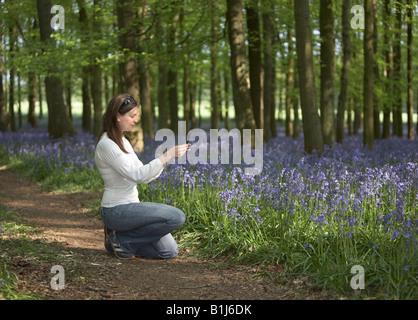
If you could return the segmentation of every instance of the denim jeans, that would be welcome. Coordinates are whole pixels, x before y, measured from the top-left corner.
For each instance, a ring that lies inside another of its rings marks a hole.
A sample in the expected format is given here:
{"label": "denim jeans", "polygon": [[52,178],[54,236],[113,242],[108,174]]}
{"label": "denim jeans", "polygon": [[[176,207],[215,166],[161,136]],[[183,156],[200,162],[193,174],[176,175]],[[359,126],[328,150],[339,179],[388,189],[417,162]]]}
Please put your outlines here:
{"label": "denim jeans", "polygon": [[126,252],[139,256],[168,259],[175,257],[178,253],[178,246],[171,234],[171,232],[181,227],[185,221],[185,216],[183,211],[171,206],[163,204],[147,202],[134,203],[119,205],[110,208],[102,207],[101,212],[102,218],[105,226],[114,231],[116,240],[121,248]]}

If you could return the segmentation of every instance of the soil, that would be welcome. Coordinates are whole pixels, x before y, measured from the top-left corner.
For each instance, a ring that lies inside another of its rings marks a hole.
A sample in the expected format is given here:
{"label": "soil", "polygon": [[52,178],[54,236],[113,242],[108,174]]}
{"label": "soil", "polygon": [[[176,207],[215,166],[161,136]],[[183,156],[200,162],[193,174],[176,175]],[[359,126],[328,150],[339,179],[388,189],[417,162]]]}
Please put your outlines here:
{"label": "soil", "polygon": [[[82,300],[87,299],[104,300],[241,300],[334,299],[329,295],[323,293],[320,288],[311,286],[305,278],[291,279],[277,276],[283,271],[282,265],[268,266],[269,277],[259,277],[260,272],[267,272],[255,266],[237,265],[232,266],[216,261],[207,260],[183,251],[174,259],[166,260],[138,258],[122,261],[104,249],[103,223],[98,216],[90,212],[91,202],[101,198],[101,193],[95,192],[56,193],[43,191],[29,180],[14,173],[4,165],[0,170],[0,204],[13,210],[27,223],[41,229],[41,233],[37,236],[41,241],[57,245],[61,248],[61,253],[52,263],[26,254],[12,258],[11,271],[18,276],[18,288],[23,288],[28,292],[37,292],[46,299],[59,300]],[[51,272],[52,265],[63,265],[65,272],[65,288],[61,290],[52,290],[50,281],[55,276]],[[1,254],[7,257],[7,252]]]}

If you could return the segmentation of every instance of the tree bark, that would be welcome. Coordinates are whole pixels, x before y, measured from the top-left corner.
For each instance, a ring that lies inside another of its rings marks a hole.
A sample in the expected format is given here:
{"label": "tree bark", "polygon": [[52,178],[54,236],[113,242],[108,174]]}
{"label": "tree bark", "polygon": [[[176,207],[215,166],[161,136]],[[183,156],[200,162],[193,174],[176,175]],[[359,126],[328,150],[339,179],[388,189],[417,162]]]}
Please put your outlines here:
{"label": "tree bark", "polygon": [[[2,46],[3,39],[3,35],[0,35],[0,131],[3,132],[7,131],[9,121],[7,111],[7,106],[5,102],[5,98],[3,84],[3,57],[1,53],[3,49],[3,44]],[[1,24],[0,27],[4,27]]]}
{"label": "tree bark", "polygon": [[240,114],[244,115],[243,124],[238,117],[237,121],[237,127],[241,130],[245,128],[254,130],[256,125],[255,124],[249,86],[249,76],[248,76],[246,59],[242,9],[242,0],[227,0],[227,13],[228,35],[231,53],[231,69],[232,83],[234,95],[234,104],[236,108],[236,115]]}
{"label": "tree bark", "polygon": [[36,99],[36,74],[32,71],[28,73],[28,123],[34,128],[38,127],[37,126],[37,120],[35,111]]}
{"label": "tree bark", "polygon": [[149,137],[152,139],[154,138],[153,125],[153,118],[151,100],[151,88],[149,70],[149,62],[146,56],[142,54],[146,52],[144,45],[147,41],[145,31],[145,26],[143,22],[145,20],[147,13],[147,0],[142,0],[139,6],[137,14],[138,19],[140,23],[139,31],[140,33],[138,48],[139,58],[139,73],[140,85],[139,83],[140,91],[140,102],[142,109],[141,121],[144,135]]}
{"label": "tree bark", "polygon": [[324,140],[324,144],[332,147],[334,143],[334,85],[335,63],[334,25],[333,10],[332,6],[333,0],[320,0],[320,23],[321,45],[320,62],[321,60],[321,72],[320,76],[321,84],[320,96],[321,110],[321,122]]}
{"label": "tree bark", "polygon": [[[91,123],[92,119],[91,104],[91,99],[89,91],[89,82],[90,66],[82,66],[82,72],[81,76],[82,82],[81,90],[82,96],[82,129],[88,132],[92,132],[92,127]],[[79,9],[79,20],[82,26],[85,30],[89,30],[88,18],[85,6],[85,0],[77,0],[78,5]]]}
{"label": "tree bark", "polygon": [[287,55],[287,66],[285,84],[286,88],[285,105],[285,115],[286,113],[285,122],[285,132],[286,136],[293,136],[293,125],[291,119],[291,110],[293,106],[292,102],[294,102],[292,98],[294,90],[294,55],[293,38],[292,27],[287,25],[288,54]]}
{"label": "tree bark", "polygon": [[[48,66],[47,75],[45,79],[46,94],[48,109],[48,132],[52,138],[61,138],[67,135],[72,135],[76,133],[76,130],[68,117],[63,95],[63,88],[61,79],[56,76],[57,70],[55,65],[52,64]],[[37,0],[37,7],[39,22],[41,40],[47,47],[53,45],[54,40],[51,38],[52,30],[50,23],[50,12],[52,5],[51,0]]]}
{"label": "tree bark", "polygon": [[249,67],[250,89],[251,100],[252,104],[256,127],[261,129],[265,129],[264,122],[263,89],[263,77],[262,58],[261,56],[262,52],[260,30],[260,22],[259,15],[258,0],[252,0],[246,5],[248,36],[248,55]]}
{"label": "tree bark", "polygon": [[[126,51],[126,55],[127,55],[121,65],[121,76],[122,90],[130,95],[139,103],[139,82],[137,64],[136,59],[134,55],[137,51],[135,37],[135,30],[133,25],[134,15],[132,8],[133,5],[132,0],[118,0],[118,24],[121,31],[120,38],[121,49]],[[143,132],[140,120],[133,130],[127,134],[131,144],[136,152],[142,152],[144,147]]]}
{"label": "tree bark", "polygon": [[296,43],[298,63],[299,85],[302,110],[305,151],[310,154],[315,151],[319,154],[323,153],[324,147],[320,118],[318,113],[314,72],[313,57],[312,36],[311,32],[309,4],[308,0],[294,0],[294,9],[296,36]]}
{"label": "tree bark", "polygon": [[402,120],[402,109],[401,76],[401,40],[402,18],[402,0],[396,0],[395,3],[396,18],[395,37],[395,42],[393,48],[393,95],[394,99],[393,106],[393,134],[400,137],[403,135]]}
{"label": "tree bark", "polygon": [[270,13],[264,12],[262,16],[264,34],[264,78],[262,91],[263,93],[263,104],[262,102],[263,109],[262,113],[264,117],[263,123],[264,135],[264,140],[269,141],[272,135],[271,130],[271,121],[274,121],[274,117],[271,119],[271,109],[274,108],[274,95],[273,86],[274,78],[273,47],[273,34],[272,23]]}
{"label": "tree bark", "polygon": [[169,58],[168,69],[168,76],[167,80],[168,92],[168,97],[170,120],[170,128],[174,133],[178,134],[178,123],[179,119],[178,114],[178,100],[177,77],[177,70],[176,66],[177,64],[176,45],[176,41],[178,34],[177,26],[179,21],[179,16],[178,1],[176,0],[172,4],[170,15],[171,19],[171,24],[169,25],[167,45],[167,53]]}
{"label": "tree bark", "polygon": [[390,116],[392,108],[391,100],[393,87],[392,86],[393,64],[393,58],[392,47],[390,37],[391,30],[392,30],[390,21],[391,11],[390,4],[390,0],[385,0],[384,4],[383,15],[383,22],[385,27],[384,38],[384,53],[385,63],[383,69],[383,75],[385,78],[385,95],[383,111],[384,115],[383,122],[383,127],[382,138],[386,139],[390,138],[390,122],[391,124]]}
{"label": "tree bark", "polygon": [[415,136],[414,134],[413,115],[414,112],[413,107],[413,88],[412,59],[412,46],[413,42],[412,27],[413,12],[412,4],[409,4],[407,11],[407,104],[408,126],[408,139],[413,140]]}
{"label": "tree bark", "polygon": [[337,127],[336,130],[336,141],[339,143],[343,143],[344,139],[344,121],[346,105],[348,86],[348,80],[350,65],[351,50],[350,33],[350,22],[349,18],[350,10],[350,0],[344,0],[342,8],[342,36],[343,58],[343,63],[341,73],[341,84],[340,93],[338,99]]}
{"label": "tree bark", "polygon": [[369,150],[373,149],[374,145],[374,119],[373,114],[374,110],[373,99],[374,92],[373,88],[374,84],[374,51],[373,44],[374,22],[374,9],[373,0],[365,0],[365,28],[363,45],[364,45],[364,84],[363,91],[364,99],[363,104],[364,110],[364,123],[363,144],[368,147]]}
{"label": "tree bark", "polygon": [[218,89],[219,85],[218,80],[218,68],[217,64],[218,54],[218,33],[217,4],[215,0],[211,0],[210,3],[211,32],[211,43],[210,60],[211,64],[210,71],[210,92],[211,114],[211,128],[216,129],[218,128],[219,118],[219,102]]}

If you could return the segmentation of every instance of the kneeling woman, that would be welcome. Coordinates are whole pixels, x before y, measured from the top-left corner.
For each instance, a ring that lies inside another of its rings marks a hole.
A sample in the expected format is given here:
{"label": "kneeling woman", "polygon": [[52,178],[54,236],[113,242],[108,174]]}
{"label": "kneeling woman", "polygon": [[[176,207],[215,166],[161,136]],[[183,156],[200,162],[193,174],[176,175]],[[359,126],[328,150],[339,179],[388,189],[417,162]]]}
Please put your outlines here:
{"label": "kneeling woman", "polygon": [[130,258],[134,256],[140,256],[166,259],[175,257],[178,253],[178,246],[170,233],[185,223],[185,216],[182,211],[169,205],[147,202],[139,202],[137,184],[142,183],[148,183],[159,176],[168,162],[174,158],[180,157],[187,152],[188,145],[179,145],[170,149],[160,157],[145,165],[139,160],[128,140],[124,136],[124,132],[131,131],[139,119],[139,108],[137,102],[127,94],[119,94],[111,99],[103,118],[102,127],[95,150],[95,162],[104,182],[104,192],[101,204],[101,213],[105,228],[105,246],[107,250],[112,251],[120,258]]}

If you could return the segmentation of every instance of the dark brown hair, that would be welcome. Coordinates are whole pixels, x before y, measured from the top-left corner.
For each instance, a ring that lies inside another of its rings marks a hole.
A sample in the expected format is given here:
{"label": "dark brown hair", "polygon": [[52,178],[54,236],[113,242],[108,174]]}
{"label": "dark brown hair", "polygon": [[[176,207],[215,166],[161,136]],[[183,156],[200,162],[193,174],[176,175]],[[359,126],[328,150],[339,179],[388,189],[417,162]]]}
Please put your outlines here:
{"label": "dark brown hair", "polygon": [[102,119],[102,127],[101,131],[98,136],[96,146],[102,136],[106,132],[109,138],[117,144],[123,152],[128,153],[124,147],[122,137],[123,139],[123,134],[119,128],[117,124],[117,114],[119,113],[123,115],[130,111],[139,105],[137,103],[129,94],[118,94],[109,101],[108,106],[104,115]]}

